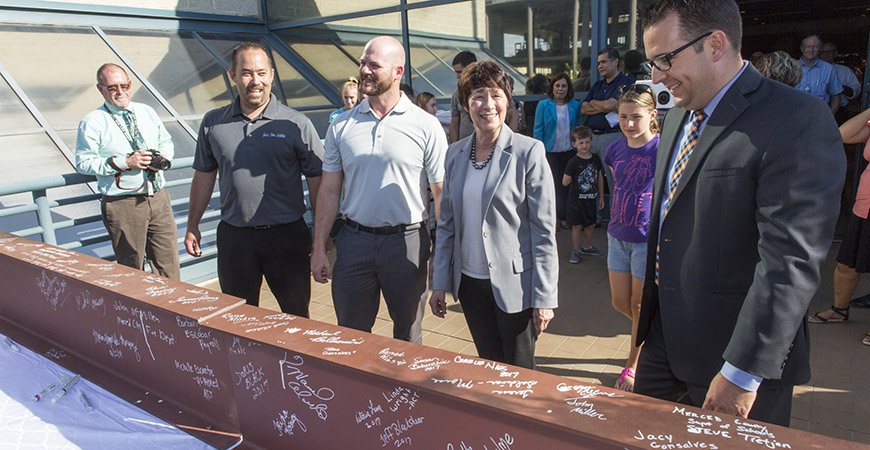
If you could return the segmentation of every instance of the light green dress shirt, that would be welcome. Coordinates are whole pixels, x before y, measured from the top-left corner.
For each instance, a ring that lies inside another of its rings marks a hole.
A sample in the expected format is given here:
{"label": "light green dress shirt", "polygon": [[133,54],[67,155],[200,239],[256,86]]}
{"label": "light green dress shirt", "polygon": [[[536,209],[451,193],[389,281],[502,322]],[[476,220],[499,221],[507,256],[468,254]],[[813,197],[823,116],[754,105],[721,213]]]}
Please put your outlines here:
{"label": "light green dress shirt", "polygon": [[[162,171],[157,172],[150,182],[148,170],[130,169],[126,163],[126,156],[133,151],[128,136],[118,125],[126,126],[121,110],[105,102],[104,105],[87,114],[79,124],[76,146],[76,169],[79,173],[97,176],[99,192],[104,195],[115,196],[148,193],[149,183],[155,192],[161,189],[165,182]],[[174,147],[169,133],[155,111],[150,107],[140,103],[130,102],[127,109],[134,113],[139,131],[145,144],[145,149],[157,150],[165,158],[171,160],[174,156]],[[113,121],[112,115],[118,119]]]}

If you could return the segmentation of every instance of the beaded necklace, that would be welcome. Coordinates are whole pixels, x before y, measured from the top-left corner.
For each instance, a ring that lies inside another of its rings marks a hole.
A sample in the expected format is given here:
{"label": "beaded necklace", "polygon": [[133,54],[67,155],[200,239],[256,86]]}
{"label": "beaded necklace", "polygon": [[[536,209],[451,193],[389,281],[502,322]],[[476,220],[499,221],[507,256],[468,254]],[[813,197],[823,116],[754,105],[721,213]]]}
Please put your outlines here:
{"label": "beaded necklace", "polygon": [[472,139],[471,146],[470,154],[470,158],[473,168],[480,170],[484,169],[492,159],[494,151],[494,147],[488,156],[487,159],[480,163],[476,162],[476,139]]}

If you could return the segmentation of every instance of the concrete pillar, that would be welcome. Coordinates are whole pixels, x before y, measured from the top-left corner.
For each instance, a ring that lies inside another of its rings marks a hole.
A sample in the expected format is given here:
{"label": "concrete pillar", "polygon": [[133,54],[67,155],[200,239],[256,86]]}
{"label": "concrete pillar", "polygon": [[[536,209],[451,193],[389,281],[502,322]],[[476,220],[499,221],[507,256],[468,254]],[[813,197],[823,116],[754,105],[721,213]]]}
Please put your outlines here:
{"label": "concrete pillar", "polygon": [[638,44],[637,35],[637,15],[638,9],[637,0],[630,0],[629,19],[629,26],[630,28],[628,45],[629,49],[637,49]]}
{"label": "concrete pillar", "polygon": [[589,42],[590,38],[590,34],[591,30],[589,25],[591,18],[591,8],[590,1],[584,1],[582,7],[583,8],[582,15],[582,27],[580,30],[580,47],[587,46]]}
{"label": "concrete pillar", "polygon": [[504,43],[504,11],[498,11],[494,13],[487,15],[487,23],[488,33],[487,40],[489,47],[493,53],[500,57],[503,57],[505,52]]}
{"label": "concrete pillar", "polygon": [[579,45],[578,38],[579,16],[580,4],[580,0],[574,0],[574,10],[572,26],[572,67],[571,65],[572,70],[576,70],[578,66],[578,49]]}
{"label": "concrete pillar", "polygon": [[527,7],[527,43],[528,65],[528,77],[532,77],[535,71],[534,64],[534,41],[533,14],[532,6],[529,4]]}

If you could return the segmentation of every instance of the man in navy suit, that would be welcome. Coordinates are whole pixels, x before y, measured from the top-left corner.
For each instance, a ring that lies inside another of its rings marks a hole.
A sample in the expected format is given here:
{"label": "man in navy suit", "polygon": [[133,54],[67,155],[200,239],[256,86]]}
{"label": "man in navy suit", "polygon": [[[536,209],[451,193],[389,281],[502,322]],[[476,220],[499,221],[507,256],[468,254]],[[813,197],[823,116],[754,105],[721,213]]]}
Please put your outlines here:
{"label": "man in navy suit", "polygon": [[735,0],[658,0],[647,9],[644,19],[644,39],[648,60],[645,64],[655,83],[663,83],[672,93],[676,106],[664,121],[657,161],[649,238],[649,254],[637,343],[643,342],[634,392],[677,400],[722,413],[731,414],[788,426],[793,386],[810,379],[806,315],[808,304],[818,287],[821,267],[830,246],[846,167],[838,129],[826,105],[814,97],[762,77],[740,54],[741,20]]}

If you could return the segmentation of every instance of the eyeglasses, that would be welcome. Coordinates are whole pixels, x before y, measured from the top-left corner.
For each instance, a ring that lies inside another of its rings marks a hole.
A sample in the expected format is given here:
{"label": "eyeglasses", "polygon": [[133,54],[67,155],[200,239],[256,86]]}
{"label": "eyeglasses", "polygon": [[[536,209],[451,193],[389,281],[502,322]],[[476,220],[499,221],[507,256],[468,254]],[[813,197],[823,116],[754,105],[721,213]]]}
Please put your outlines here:
{"label": "eyeglasses", "polygon": [[100,83],[98,85],[105,87],[108,92],[113,94],[121,90],[125,91],[129,90],[131,86],[131,81],[126,83],[121,83],[112,85],[108,85]]}
{"label": "eyeglasses", "polygon": [[649,85],[645,84],[628,84],[620,86],[619,91],[620,96],[624,94],[629,91],[633,91],[639,94],[648,93],[655,98],[655,94],[653,89]]}
{"label": "eyeglasses", "polygon": [[654,68],[660,71],[668,71],[671,67],[671,59],[684,50],[701,40],[712,34],[712,30],[694,39],[686,44],[671,52],[654,58],[641,64],[644,71],[651,75]]}

